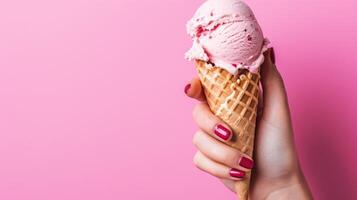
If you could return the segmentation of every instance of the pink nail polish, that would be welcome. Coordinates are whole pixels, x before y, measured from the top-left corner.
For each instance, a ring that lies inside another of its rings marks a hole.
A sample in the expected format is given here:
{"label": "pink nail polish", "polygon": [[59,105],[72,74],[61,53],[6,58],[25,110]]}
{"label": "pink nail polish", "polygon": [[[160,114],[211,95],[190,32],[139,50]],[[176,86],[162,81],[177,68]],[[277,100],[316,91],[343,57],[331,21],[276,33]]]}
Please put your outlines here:
{"label": "pink nail polish", "polygon": [[214,132],[217,136],[226,141],[227,140],[229,139],[232,134],[231,131],[222,125],[218,124],[218,126],[217,124],[214,130]]}
{"label": "pink nail polish", "polygon": [[184,90],[185,94],[188,94],[189,89],[191,88],[191,84],[187,84],[189,85],[186,85]]}
{"label": "pink nail polish", "polygon": [[243,178],[245,176],[245,172],[237,169],[231,169],[229,173],[231,177],[236,178]]}
{"label": "pink nail polish", "polygon": [[275,55],[274,48],[272,48],[271,50],[270,57],[271,55],[271,60],[275,65]]}
{"label": "pink nail polish", "polygon": [[254,164],[253,160],[250,159],[246,157],[242,157],[240,160],[239,164],[240,166],[248,169],[252,169],[254,165]]}

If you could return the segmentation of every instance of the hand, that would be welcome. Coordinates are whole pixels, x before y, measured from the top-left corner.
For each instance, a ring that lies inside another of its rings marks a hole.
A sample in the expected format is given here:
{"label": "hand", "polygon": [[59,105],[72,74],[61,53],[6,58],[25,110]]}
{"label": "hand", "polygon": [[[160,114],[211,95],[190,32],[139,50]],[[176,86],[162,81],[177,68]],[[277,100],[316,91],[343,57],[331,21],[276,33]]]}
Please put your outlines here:
{"label": "hand", "polygon": [[[255,164],[252,174],[252,180],[249,193],[251,199],[312,199],[312,197],[299,165],[298,159],[294,144],[293,132],[288,102],[283,80],[275,65],[274,51],[270,48],[265,54],[266,59],[261,68],[261,83],[264,91],[260,103],[258,114],[254,155]],[[205,100],[202,87],[198,78],[194,78],[188,86],[186,86],[185,91],[188,96],[201,101],[195,108],[193,112],[194,119],[200,129],[195,135],[193,141],[198,150],[194,158],[195,165],[200,169],[212,175],[218,177],[230,189],[234,192],[234,183],[241,180],[247,171],[252,169],[253,159],[224,143],[231,139],[232,133],[228,125],[225,124],[211,112]]]}

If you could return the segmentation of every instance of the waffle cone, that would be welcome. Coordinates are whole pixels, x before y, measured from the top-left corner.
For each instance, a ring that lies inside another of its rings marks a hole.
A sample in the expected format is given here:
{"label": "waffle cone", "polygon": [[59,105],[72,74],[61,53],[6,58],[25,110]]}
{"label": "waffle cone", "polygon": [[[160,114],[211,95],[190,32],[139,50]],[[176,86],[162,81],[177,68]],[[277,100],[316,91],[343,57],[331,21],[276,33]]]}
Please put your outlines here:
{"label": "waffle cone", "polygon": [[[204,91],[208,104],[213,113],[229,125],[233,132],[233,139],[227,143],[241,152],[251,157],[253,156],[254,140],[256,121],[259,92],[259,85],[260,77],[259,73],[245,72],[236,76],[233,75],[223,69],[202,61],[196,61],[196,66]],[[248,172],[242,181],[237,181],[235,186],[237,194],[240,200],[247,200],[248,198],[249,188],[251,176],[251,172]]]}

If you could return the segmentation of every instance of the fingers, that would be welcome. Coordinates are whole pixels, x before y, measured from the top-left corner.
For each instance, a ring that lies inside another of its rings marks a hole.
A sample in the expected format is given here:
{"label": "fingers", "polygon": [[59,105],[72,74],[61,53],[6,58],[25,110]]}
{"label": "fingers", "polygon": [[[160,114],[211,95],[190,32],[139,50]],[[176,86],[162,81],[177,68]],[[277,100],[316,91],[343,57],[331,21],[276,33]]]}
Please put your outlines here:
{"label": "fingers", "polygon": [[197,105],[196,105],[193,111],[193,117],[195,121],[199,127],[201,129],[208,134],[217,139],[224,142],[229,141],[232,137],[232,132],[228,126],[224,124],[221,120],[212,113],[210,109],[206,103],[202,103]]}
{"label": "fingers", "polygon": [[273,97],[277,96],[281,97],[285,97],[285,93],[286,94],[284,85],[283,80],[275,65],[272,60],[272,57],[275,56],[274,50],[271,48],[264,54],[265,56],[265,60],[261,68],[261,80],[263,89],[265,92],[265,100],[269,100],[270,101]]}
{"label": "fingers", "polygon": [[245,172],[242,171],[237,169],[233,169],[216,162],[213,161],[206,157],[205,155],[198,151],[194,157],[194,162],[197,167],[198,168],[212,175],[222,179],[238,180],[242,180],[245,176]]}
{"label": "fingers", "polygon": [[222,164],[231,168],[239,169],[239,170],[247,172],[253,168],[253,160],[248,156],[243,154],[237,150],[223,143],[218,141],[205,133],[199,130],[195,135],[193,141],[194,145],[198,148],[198,150],[208,158],[218,163]]}
{"label": "fingers", "polygon": [[205,97],[200,80],[198,77],[193,78],[195,79],[190,80],[192,81],[187,85],[186,84],[185,91],[186,95],[192,98],[196,99],[200,101],[205,101]]}
{"label": "fingers", "polygon": [[277,120],[285,119],[289,112],[289,109],[287,101],[287,97],[283,80],[274,63],[275,59],[275,55],[274,51],[271,47],[265,54],[265,60],[261,68],[261,77],[262,75],[261,81],[263,89],[263,100],[264,98],[263,107],[264,107],[262,115],[263,118],[278,122]]}

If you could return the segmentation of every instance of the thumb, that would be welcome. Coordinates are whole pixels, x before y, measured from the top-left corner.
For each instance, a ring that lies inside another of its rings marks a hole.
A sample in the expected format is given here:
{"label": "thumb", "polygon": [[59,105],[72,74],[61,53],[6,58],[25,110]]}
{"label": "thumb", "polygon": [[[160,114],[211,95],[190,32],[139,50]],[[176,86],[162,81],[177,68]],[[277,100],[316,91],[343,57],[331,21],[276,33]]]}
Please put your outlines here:
{"label": "thumb", "polygon": [[278,71],[275,64],[275,55],[274,50],[275,49],[271,48],[265,52],[265,60],[261,68],[261,81],[263,89],[263,112],[261,117],[273,124],[277,124],[280,125],[285,124],[290,121],[290,113],[288,103],[287,96],[284,84],[282,77]]}

